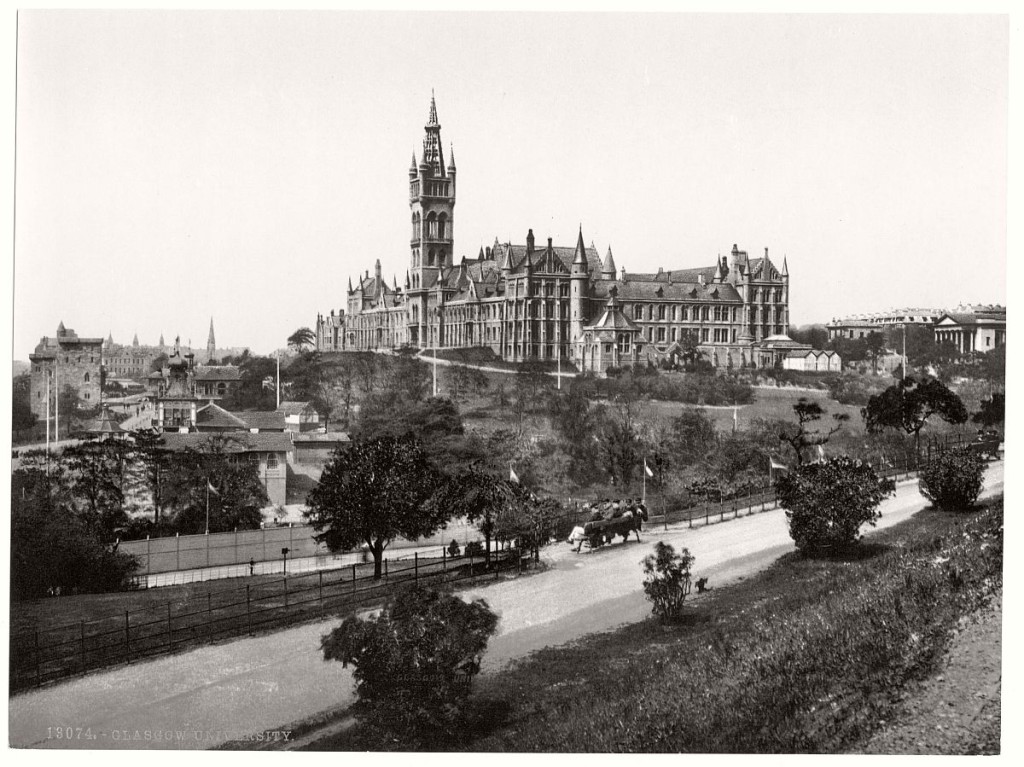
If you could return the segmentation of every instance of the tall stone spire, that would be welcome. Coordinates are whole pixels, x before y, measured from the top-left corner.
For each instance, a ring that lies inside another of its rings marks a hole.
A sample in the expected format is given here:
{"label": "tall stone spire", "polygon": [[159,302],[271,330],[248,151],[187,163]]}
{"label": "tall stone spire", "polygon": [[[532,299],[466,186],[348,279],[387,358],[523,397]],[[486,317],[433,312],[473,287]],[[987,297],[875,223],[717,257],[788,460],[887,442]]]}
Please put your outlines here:
{"label": "tall stone spire", "polygon": [[133,347],[138,347],[140,344],[137,333],[135,333],[132,343]]}
{"label": "tall stone spire", "polygon": [[431,168],[435,177],[445,177],[445,171],[443,153],[440,136],[440,125],[438,121],[435,99],[432,91],[428,120],[425,126],[426,133],[423,143],[423,163]]}
{"label": "tall stone spire", "polygon": [[215,359],[215,353],[216,347],[214,327],[213,319],[211,315],[210,326],[207,345],[207,363]]}

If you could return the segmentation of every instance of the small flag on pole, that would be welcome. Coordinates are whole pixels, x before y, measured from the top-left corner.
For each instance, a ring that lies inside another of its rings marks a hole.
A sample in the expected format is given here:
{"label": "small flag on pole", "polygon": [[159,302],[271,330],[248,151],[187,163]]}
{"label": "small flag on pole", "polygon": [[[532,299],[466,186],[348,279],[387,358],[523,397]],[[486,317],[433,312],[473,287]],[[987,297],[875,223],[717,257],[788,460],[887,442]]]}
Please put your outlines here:
{"label": "small flag on pole", "polygon": [[219,497],[220,493],[213,487],[209,480],[208,479],[207,486],[208,491]]}
{"label": "small flag on pole", "polygon": [[647,476],[653,478],[654,476],[653,472],[652,471],[648,465],[646,461],[646,459],[644,459],[644,468],[646,475]]}
{"label": "small flag on pole", "polygon": [[822,445],[818,444],[817,449],[818,461],[823,463],[826,459],[826,455]]}
{"label": "small flag on pole", "polygon": [[518,484],[520,481],[518,476],[512,467],[510,465],[510,474],[509,479],[510,481]]}
{"label": "small flag on pole", "polygon": [[788,467],[783,464],[776,462],[773,458],[769,457],[770,465],[770,469],[788,470]]}

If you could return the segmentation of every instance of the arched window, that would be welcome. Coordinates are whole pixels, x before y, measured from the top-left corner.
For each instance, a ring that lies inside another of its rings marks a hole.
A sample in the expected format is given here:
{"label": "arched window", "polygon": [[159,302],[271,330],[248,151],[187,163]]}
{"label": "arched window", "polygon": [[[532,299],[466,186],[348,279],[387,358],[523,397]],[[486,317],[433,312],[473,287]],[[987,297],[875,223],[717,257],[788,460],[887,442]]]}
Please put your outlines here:
{"label": "arched window", "polygon": [[90,375],[87,371],[84,375],[84,382],[87,383],[90,381]]}
{"label": "arched window", "polygon": [[428,252],[428,259],[427,266],[435,266],[435,251],[432,247]]}
{"label": "arched window", "polygon": [[438,238],[442,240],[446,239],[447,234],[447,218],[446,214],[442,213],[438,217]]}
{"label": "arched window", "polygon": [[414,212],[412,218],[412,238],[417,240],[420,236],[420,226],[421,220],[419,212]]}
{"label": "arched window", "polygon": [[435,213],[432,212],[428,214],[426,221],[427,225],[427,235],[428,239],[437,239],[437,219]]}

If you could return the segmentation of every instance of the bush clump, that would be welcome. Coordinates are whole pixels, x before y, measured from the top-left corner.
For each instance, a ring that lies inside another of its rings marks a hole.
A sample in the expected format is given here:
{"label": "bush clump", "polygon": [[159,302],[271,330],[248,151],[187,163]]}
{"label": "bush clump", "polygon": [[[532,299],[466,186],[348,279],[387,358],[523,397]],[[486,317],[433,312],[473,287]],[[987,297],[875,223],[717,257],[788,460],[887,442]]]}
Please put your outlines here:
{"label": "bush clump", "polygon": [[357,696],[356,714],[364,722],[417,745],[439,745],[451,739],[460,730],[470,689],[468,682],[479,672],[480,658],[497,626],[498,618],[482,598],[467,603],[457,596],[419,587],[401,590],[388,601],[379,615],[365,619],[351,616],[321,640],[324,659],[341,661],[344,666],[353,665]]}
{"label": "bush clump", "polygon": [[799,550],[805,552],[843,548],[857,542],[861,538],[860,529],[865,523],[874,526],[881,515],[877,508],[883,499],[894,492],[895,484],[892,480],[878,477],[867,463],[843,455],[822,462],[801,465],[796,470],[783,475],[775,482],[779,504],[785,508],[791,536]]}
{"label": "bush clump", "polygon": [[985,463],[980,454],[968,446],[961,446],[949,450],[928,464],[921,473],[919,480],[920,492],[939,509],[948,511],[965,510],[973,505],[981,493]]}
{"label": "bush clump", "polygon": [[659,541],[655,547],[655,552],[646,556],[642,562],[644,574],[643,588],[647,599],[652,602],[654,614],[665,621],[678,618],[681,613],[685,599],[690,589],[690,570],[695,559],[685,547],[679,554],[671,545]]}

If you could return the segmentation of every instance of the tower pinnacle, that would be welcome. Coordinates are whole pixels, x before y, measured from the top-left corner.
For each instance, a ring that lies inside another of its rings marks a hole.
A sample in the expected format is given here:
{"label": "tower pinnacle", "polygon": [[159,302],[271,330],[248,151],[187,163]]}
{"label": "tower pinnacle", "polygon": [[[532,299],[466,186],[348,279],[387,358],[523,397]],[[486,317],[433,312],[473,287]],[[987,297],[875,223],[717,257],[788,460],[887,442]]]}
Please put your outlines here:
{"label": "tower pinnacle", "polygon": [[212,361],[215,357],[215,350],[216,346],[215,341],[214,325],[212,315],[211,317],[207,348],[207,362]]}

